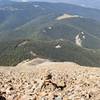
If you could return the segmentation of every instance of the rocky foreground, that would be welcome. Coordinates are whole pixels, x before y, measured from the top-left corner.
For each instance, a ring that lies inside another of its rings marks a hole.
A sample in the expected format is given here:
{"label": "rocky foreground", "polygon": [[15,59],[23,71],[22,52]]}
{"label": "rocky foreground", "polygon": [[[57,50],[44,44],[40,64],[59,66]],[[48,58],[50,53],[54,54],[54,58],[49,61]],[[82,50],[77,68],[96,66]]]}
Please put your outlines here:
{"label": "rocky foreground", "polygon": [[66,62],[51,62],[47,60],[39,59],[35,59],[35,60],[23,62],[19,64],[15,67],[9,67],[11,68],[5,67],[0,67],[0,100],[100,100],[100,70],[99,68],[95,68],[85,67],[78,65],[74,63]]}

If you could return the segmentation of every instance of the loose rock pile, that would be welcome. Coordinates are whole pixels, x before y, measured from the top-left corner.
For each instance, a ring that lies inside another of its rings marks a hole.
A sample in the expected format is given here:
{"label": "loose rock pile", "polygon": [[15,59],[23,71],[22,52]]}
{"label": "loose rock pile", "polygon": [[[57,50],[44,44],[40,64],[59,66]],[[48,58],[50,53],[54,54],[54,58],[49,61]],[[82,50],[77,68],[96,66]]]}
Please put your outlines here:
{"label": "loose rock pile", "polygon": [[82,67],[76,64],[72,63],[63,63],[57,62],[59,63],[53,62],[45,62],[39,65],[35,65],[34,68],[31,64],[30,67],[28,64],[25,68],[25,69],[19,66],[14,68],[0,68],[0,100],[100,100],[100,69],[98,68],[96,68]]}

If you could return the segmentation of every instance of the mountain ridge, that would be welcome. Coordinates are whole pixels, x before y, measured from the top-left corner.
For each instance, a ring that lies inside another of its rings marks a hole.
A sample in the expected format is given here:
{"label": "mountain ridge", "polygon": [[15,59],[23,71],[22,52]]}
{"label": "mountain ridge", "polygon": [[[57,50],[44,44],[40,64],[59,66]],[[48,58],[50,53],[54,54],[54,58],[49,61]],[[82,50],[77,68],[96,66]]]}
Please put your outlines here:
{"label": "mountain ridge", "polygon": [[[1,88],[0,93],[0,99],[3,98],[9,100],[13,100],[17,99],[21,100],[30,99],[61,99],[59,100],[73,99],[77,100],[78,99],[86,99],[90,100],[92,99],[97,100],[100,98],[99,91],[100,70],[99,68],[92,67],[94,68],[88,67],[84,67],[74,63],[70,62],[48,62],[47,60],[38,58],[39,59],[33,60],[32,61],[30,65],[30,61],[24,62],[23,63],[23,64],[18,65],[15,67],[0,67],[0,79],[1,83],[0,88]],[[40,64],[38,64],[42,61],[44,61]],[[35,63],[38,62],[37,64]],[[34,92],[33,90],[34,88]],[[74,93],[74,97],[73,95]]]}
{"label": "mountain ridge", "polygon": [[[53,2],[58,3],[56,2],[63,3],[67,3],[77,5],[88,8],[93,8],[100,9],[100,4],[99,6],[100,2],[99,0],[92,1],[88,0],[79,0],[81,1],[77,0],[66,0],[68,1],[64,0],[58,0],[60,1],[54,0],[42,0],[43,3],[44,2],[51,2],[55,3]],[[11,1],[24,2],[34,2],[34,0],[13,0]],[[41,0],[37,0],[39,3]]]}

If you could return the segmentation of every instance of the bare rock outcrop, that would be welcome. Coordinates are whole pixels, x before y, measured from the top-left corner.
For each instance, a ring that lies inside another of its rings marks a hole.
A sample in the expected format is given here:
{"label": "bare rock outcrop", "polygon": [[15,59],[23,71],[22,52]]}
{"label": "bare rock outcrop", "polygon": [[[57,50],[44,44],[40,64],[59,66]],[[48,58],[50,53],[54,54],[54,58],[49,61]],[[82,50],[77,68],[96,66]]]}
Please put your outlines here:
{"label": "bare rock outcrop", "polygon": [[[23,65],[19,65],[13,68],[14,67],[9,68],[3,67],[0,68],[0,100],[100,100],[100,69],[95,67],[93,68],[81,66],[74,63],[66,62],[49,62],[47,61],[37,65],[28,64],[28,63],[22,66]],[[24,67],[26,68],[21,68]]]}

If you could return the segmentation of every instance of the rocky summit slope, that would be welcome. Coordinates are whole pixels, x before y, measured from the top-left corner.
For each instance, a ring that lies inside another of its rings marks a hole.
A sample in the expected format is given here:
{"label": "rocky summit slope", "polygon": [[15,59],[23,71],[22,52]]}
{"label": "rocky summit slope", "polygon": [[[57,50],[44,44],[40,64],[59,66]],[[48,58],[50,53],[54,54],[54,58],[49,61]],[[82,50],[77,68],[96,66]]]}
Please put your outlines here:
{"label": "rocky summit slope", "polygon": [[15,67],[0,67],[0,100],[100,100],[100,70],[99,68],[95,68],[85,67],[78,65],[74,63],[68,62],[51,62],[48,60],[41,59],[37,58],[37,59],[30,61],[25,61],[19,64]]}

